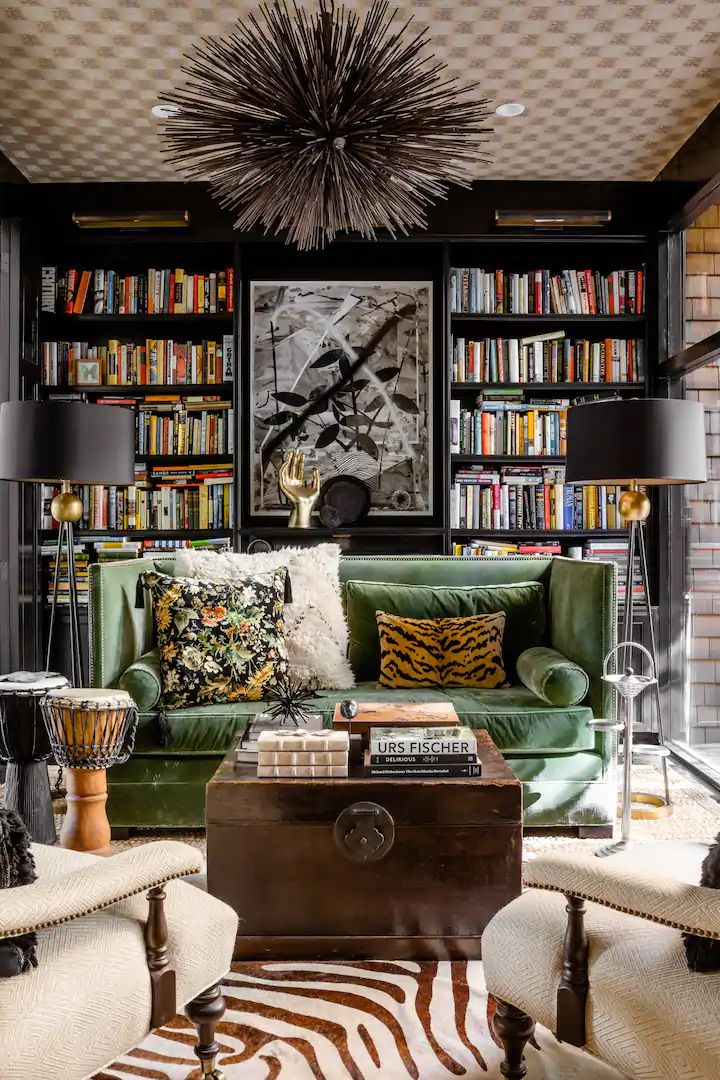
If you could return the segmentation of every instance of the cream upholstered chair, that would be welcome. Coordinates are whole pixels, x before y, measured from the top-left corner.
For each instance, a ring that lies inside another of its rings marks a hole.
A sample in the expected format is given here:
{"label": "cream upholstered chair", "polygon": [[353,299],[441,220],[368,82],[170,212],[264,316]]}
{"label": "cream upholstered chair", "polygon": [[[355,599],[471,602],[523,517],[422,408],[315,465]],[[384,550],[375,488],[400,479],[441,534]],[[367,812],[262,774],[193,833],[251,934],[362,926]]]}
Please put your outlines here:
{"label": "cream upholstered chair", "polygon": [[237,914],[223,902],[178,879],[201,871],[203,858],[192,846],[172,841],[146,843],[106,859],[51,847],[33,846],[39,879],[33,884],[0,892],[0,938],[38,931],[38,967],[0,982],[0,1079],[10,1080],[85,1080],[142,1041],[150,1031],[169,1021],[182,1006],[200,1034],[195,1050],[205,1077],[217,1077],[215,1027],[226,1007],[217,983],[229,970],[237,927]]}
{"label": "cream upholstered chair", "polygon": [[[582,1047],[620,1072],[638,1080],[720,1080],[720,973],[694,973],[687,968],[681,930],[720,940],[720,892],[638,869],[638,848],[608,859],[571,855],[540,857],[527,862],[523,872],[529,889],[494,916],[484,932],[482,946],[487,989],[499,1002],[493,1025],[506,1050],[501,1072],[510,1080],[520,1080],[527,1072],[522,1053],[537,1021],[556,1034],[559,1039]],[[672,844],[666,844],[665,867],[672,873]]]}

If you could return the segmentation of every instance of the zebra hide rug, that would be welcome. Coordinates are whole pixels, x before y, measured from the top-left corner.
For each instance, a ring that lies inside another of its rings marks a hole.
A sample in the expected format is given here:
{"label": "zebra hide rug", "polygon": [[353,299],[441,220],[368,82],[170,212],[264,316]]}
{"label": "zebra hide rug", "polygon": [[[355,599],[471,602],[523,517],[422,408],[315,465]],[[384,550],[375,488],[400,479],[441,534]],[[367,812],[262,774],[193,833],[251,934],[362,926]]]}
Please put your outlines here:
{"label": "zebra hide rug", "polygon": [[[501,1050],[494,1043],[488,1025],[493,1001],[488,1002],[481,962],[308,962],[236,963],[223,984],[228,1009],[216,1035],[222,1049],[219,1063],[226,1080],[447,1080],[453,1077],[500,1079]],[[138,1047],[95,1076],[95,1080],[199,1080],[200,1072],[193,1054],[194,1028],[181,1016],[151,1035]],[[618,1080],[619,1075],[576,1049],[560,1045],[546,1030],[537,1028],[535,1043],[527,1048],[528,1080]]]}

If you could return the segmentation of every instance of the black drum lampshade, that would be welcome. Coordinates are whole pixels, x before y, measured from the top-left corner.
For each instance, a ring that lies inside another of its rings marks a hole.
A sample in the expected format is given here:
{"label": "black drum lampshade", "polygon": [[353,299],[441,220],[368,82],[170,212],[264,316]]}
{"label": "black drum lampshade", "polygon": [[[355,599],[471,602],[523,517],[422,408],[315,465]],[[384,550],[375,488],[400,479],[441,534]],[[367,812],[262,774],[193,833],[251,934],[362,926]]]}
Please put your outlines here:
{"label": "black drum lampshade", "polygon": [[18,481],[59,484],[62,490],[54,498],[51,505],[52,518],[58,523],[57,542],[46,655],[46,673],[50,668],[60,575],[64,568],[67,577],[72,681],[76,687],[82,686],[86,678],[79,623],[77,580],[74,553],[74,526],[82,517],[83,501],[70,485],[99,485],[126,486],[134,483],[135,418],[133,409],[120,406],[100,405],[71,401],[13,401],[0,404],[0,479]]}
{"label": "black drum lampshade", "polygon": [[62,480],[77,484],[129,485],[134,483],[134,455],[135,427],[133,410],[122,406],[100,405],[63,401],[13,401],[0,404],[0,479],[51,483]]}
{"label": "black drum lampshade", "polygon": [[567,450],[565,482],[569,484],[629,485],[634,483],[648,485],[701,483],[707,480],[704,411],[700,402],[677,399],[646,398],[592,402],[569,408],[567,423]]}

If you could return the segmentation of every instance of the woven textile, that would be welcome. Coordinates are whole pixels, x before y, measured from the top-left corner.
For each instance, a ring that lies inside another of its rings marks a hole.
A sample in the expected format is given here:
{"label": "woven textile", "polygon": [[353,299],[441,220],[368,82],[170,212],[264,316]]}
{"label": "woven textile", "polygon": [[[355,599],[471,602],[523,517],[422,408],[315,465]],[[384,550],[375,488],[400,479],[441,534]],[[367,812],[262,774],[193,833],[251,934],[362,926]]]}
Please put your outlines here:
{"label": "woven textile", "polygon": [[[720,1080],[720,975],[699,975],[688,970],[679,931],[590,903],[585,918],[589,942],[589,969],[590,989],[586,1014],[588,1051],[621,1072],[639,1080]],[[488,990],[532,1015],[538,1022],[554,1031],[556,1024],[556,995],[561,973],[562,949],[567,920],[564,895],[532,889],[509,905],[490,922],[483,936],[483,958]],[[607,871],[608,860],[596,860]]]}
{"label": "woven textile", "polygon": [[[0,1077],[5,1080],[82,1080],[142,1040],[149,1031],[151,992],[143,936],[149,906],[143,894],[91,914],[39,932],[38,969],[0,983]],[[31,894],[55,880],[57,893],[42,895],[65,915],[91,901],[105,903],[111,888],[104,879],[127,891],[129,881],[143,889],[164,874],[186,873],[200,864],[196,850],[169,842],[142,846],[108,860],[55,848],[33,848],[41,881],[16,892]],[[166,908],[172,963],[177,975],[178,1008],[221,977],[229,966],[237,922],[235,914],[226,905],[184,882],[172,881],[166,886]],[[28,904],[37,919],[36,900],[29,898]],[[75,886],[69,883],[75,870]]]}
{"label": "woven textile", "polygon": [[70,857],[77,853],[57,851],[57,860],[52,863],[52,874],[28,886],[4,893],[0,912],[0,938],[59,924],[106,907],[120,899],[144,892],[163,881],[199,872],[202,862],[197,852],[185,845],[167,840],[130,849],[108,860],[96,860],[84,866]]}
{"label": "woven textile", "polygon": [[720,939],[720,891],[672,880],[667,878],[634,872],[625,860],[599,860],[593,857],[579,858],[569,855],[539,857],[525,864],[524,878],[527,885],[568,893],[604,904],[621,911],[634,914],[681,929]]}

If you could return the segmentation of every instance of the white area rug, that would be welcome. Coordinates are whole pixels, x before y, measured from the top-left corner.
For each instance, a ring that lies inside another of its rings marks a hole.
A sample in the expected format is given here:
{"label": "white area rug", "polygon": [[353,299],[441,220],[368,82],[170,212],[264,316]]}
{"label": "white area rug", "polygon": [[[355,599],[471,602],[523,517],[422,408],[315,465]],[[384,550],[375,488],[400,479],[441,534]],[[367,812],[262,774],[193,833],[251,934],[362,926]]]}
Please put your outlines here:
{"label": "white area rug", "polygon": [[[292,963],[236,964],[223,985],[229,1007],[216,1035],[221,1048],[219,1064],[227,1080],[447,1080],[454,1077],[500,1080],[502,1053],[490,1034],[487,997],[481,962],[374,962],[358,963]],[[151,1078],[155,1080],[197,1080],[199,1073],[192,1051],[195,1035],[187,1021],[179,1018],[171,1025],[150,1036],[141,1046],[98,1075],[95,1080]],[[574,1048],[559,1044],[546,1030],[537,1027],[535,1044],[527,1047],[528,1080],[618,1080],[619,1074]]]}

